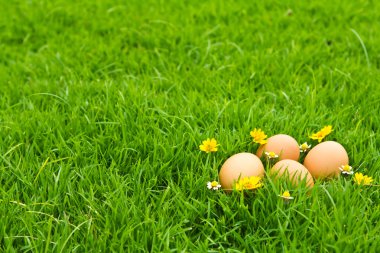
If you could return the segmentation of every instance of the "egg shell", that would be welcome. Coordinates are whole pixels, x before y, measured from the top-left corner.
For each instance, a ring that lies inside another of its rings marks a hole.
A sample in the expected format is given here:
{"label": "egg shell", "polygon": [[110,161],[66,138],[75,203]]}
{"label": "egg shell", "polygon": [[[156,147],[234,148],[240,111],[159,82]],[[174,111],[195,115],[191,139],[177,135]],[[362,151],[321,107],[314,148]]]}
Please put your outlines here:
{"label": "egg shell", "polygon": [[300,163],[296,161],[290,159],[286,159],[278,162],[272,167],[269,174],[275,176],[276,179],[285,177],[287,179],[291,180],[292,183],[296,186],[300,184],[306,177],[306,185],[311,189],[314,185],[314,181],[312,176],[309,172],[306,167],[305,167]]}
{"label": "egg shell", "polygon": [[288,135],[283,134],[280,134],[269,137],[266,144],[260,146],[256,153],[257,156],[260,157],[262,156],[264,152],[272,152],[276,153],[279,157],[279,160],[291,159],[292,160],[298,161],[300,154],[298,143],[294,138]]}
{"label": "egg shell", "polygon": [[223,164],[219,173],[219,178],[221,186],[224,190],[229,191],[233,189],[235,184],[239,178],[254,176],[264,177],[264,167],[260,159],[255,155],[251,153],[238,153],[228,158]]}
{"label": "egg shell", "polygon": [[343,146],[337,142],[333,141],[327,141],[319,144],[312,148],[306,156],[304,160],[304,165],[309,171],[314,178],[319,178],[337,177],[340,173],[339,167],[343,165],[349,164],[349,158],[347,153]]}

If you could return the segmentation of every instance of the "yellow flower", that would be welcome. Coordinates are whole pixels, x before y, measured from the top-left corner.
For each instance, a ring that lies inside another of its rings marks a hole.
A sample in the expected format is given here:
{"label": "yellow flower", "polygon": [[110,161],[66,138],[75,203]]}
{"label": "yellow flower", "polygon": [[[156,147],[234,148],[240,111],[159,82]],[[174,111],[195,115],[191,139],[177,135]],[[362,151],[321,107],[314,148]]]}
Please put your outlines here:
{"label": "yellow flower", "polygon": [[273,159],[278,158],[278,155],[274,152],[265,152],[265,156],[266,155],[268,159]]}
{"label": "yellow flower", "polygon": [[261,181],[262,177],[252,176],[250,177],[246,177],[242,178],[237,182],[235,186],[237,191],[246,190],[253,190],[262,187],[263,185]]}
{"label": "yellow flower", "polygon": [[362,174],[363,173],[355,173],[354,177],[354,181],[359,185],[371,185],[371,184],[373,181],[372,177],[367,176]]}
{"label": "yellow flower", "polygon": [[330,125],[326,126],[320,130],[322,131],[320,132],[323,132],[326,136],[330,134],[333,130],[332,131],[332,126]]}
{"label": "yellow flower", "polygon": [[253,142],[258,143],[262,145],[262,144],[266,144],[267,142],[267,140],[265,140],[267,137],[267,135],[265,135],[264,131],[260,130],[262,129],[256,129],[256,128],[250,132],[251,137],[253,138]]}
{"label": "yellow flower", "polygon": [[291,196],[288,190],[287,190],[285,191],[284,191],[282,195],[280,195],[278,196],[284,199],[287,200],[295,199],[293,198],[295,197],[291,197]]}
{"label": "yellow flower", "polygon": [[300,152],[307,152],[311,147],[311,145],[308,145],[307,142],[305,142],[299,146],[300,150]]}
{"label": "yellow flower", "polygon": [[218,142],[213,138],[212,139],[208,138],[208,139],[203,141],[201,145],[199,146],[200,150],[205,152],[207,153],[211,152],[215,152],[219,149],[216,147],[220,145],[216,143]]}
{"label": "yellow flower", "polygon": [[318,142],[321,142],[322,140],[323,139],[333,131],[331,125],[327,125],[329,126],[326,126],[319,131],[320,132],[315,133],[310,136],[311,139],[318,140]]}

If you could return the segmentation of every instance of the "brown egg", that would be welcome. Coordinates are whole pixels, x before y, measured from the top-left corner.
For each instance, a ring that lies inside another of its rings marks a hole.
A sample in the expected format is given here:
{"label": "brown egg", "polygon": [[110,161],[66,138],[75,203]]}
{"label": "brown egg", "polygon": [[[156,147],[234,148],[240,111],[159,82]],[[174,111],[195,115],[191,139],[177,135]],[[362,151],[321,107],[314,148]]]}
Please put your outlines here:
{"label": "brown egg", "polygon": [[260,159],[255,155],[251,153],[238,153],[228,158],[223,164],[219,173],[219,177],[220,183],[223,189],[228,191],[233,189],[236,182],[239,178],[254,176],[264,177],[264,167]]}
{"label": "brown egg", "polygon": [[300,184],[303,180],[306,180],[306,185],[311,188],[314,186],[314,182],[312,176],[306,168],[300,163],[296,161],[288,159],[286,159],[278,162],[271,168],[270,173],[270,174],[275,176],[275,178],[284,178],[291,180],[292,183],[296,186]]}
{"label": "brown egg", "polygon": [[348,155],[346,151],[342,145],[336,142],[332,141],[327,141],[321,143],[317,145],[309,151],[304,160],[304,165],[309,171],[313,177],[318,178],[337,177],[340,173],[339,167],[343,165],[349,164],[349,160]]}
{"label": "brown egg", "polygon": [[288,135],[283,134],[280,134],[269,137],[266,144],[260,146],[256,153],[257,156],[260,157],[262,156],[264,152],[272,152],[276,153],[279,157],[279,160],[289,159],[293,160],[298,161],[300,154],[299,147],[297,141],[292,137]]}

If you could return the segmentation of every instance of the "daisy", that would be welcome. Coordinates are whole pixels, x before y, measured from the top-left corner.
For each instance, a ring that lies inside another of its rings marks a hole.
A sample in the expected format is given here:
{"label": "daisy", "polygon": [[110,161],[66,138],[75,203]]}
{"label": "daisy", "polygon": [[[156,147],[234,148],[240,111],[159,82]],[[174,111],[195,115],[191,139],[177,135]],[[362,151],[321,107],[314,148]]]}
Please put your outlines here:
{"label": "daisy", "polygon": [[305,142],[299,146],[301,154],[303,151],[304,153],[308,151],[311,147],[311,145],[308,145],[307,142]]}
{"label": "daisy", "polygon": [[275,152],[265,152],[266,157],[269,159],[275,159],[279,157]]}
{"label": "daisy", "polygon": [[291,200],[295,198],[291,196],[289,191],[287,190],[283,192],[282,195],[277,195],[280,197],[284,199],[285,200]]}
{"label": "daisy", "polygon": [[207,184],[207,188],[211,190],[217,190],[222,187],[221,186],[217,181],[211,181],[213,182],[208,182]]}
{"label": "daisy", "polygon": [[352,175],[354,173],[352,169],[352,167],[347,164],[345,165],[343,165],[339,167],[339,169],[343,175]]}

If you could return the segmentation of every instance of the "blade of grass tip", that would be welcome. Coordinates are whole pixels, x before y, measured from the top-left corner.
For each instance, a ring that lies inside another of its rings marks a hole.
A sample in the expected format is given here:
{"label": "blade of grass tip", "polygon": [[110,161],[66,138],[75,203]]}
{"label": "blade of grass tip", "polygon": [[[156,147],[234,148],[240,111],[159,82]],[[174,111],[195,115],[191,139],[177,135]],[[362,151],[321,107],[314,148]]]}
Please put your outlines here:
{"label": "blade of grass tip", "polygon": [[53,220],[51,217],[48,221],[48,235],[46,240],[45,249],[44,253],[47,253],[49,251],[49,247],[51,239],[52,226],[52,222]]}
{"label": "blade of grass tip", "polygon": [[52,161],[49,163],[54,163],[65,160],[69,159],[71,157],[62,157],[64,158],[60,158]]}
{"label": "blade of grass tip", "polygon": [[48,157],[40,168],[34,180],[34,184],[38,178],[38,177],[43,170],[47,164],[49,159],[49,157]]}
{"label": "blade of grass tip", "polygon": [[6,152],[3,156],[5,157],[14,150],[20,146],[24,144],[22,143],[20,143],[14,146]]}
{"label": "blade of grass tip", "polygon": [[335,210],[336,208],[336,206],[334,201],[332,197],[328,191],[325,187],[321,187],[326,193],[332,204],[334,208]]}
{"label": "blade of grass tip", "polygon": [[48,217],[52,219],[57,223],[60,223],[61,220],[58,219],[54,217],[54,216],[43,212],[37,211],[35,211],[29,210],[25,212],[29,213],[43,215]]}
{"label": "blade of grass tip", "polygon": [[9,202],[12,203],[19,205],[23,207],[26,207],[26,204],[13,200]]}
{"label": "blade of grass tip", "polygon": [[3,161],[11,168],[13,168],[12,164],[5,158],[6,157],[0,154],[0,159],[1,157]]}
{"label": "blade of grass tip", "polygon": [[71,106],[70,105],[64,98],[63,98],[55,94],[49,93],[34,93],[36,94],[32,94],[29,96],[43,95],[50,96],[55,98],[60,101],[61,101],[67,105]]}
{"label": "blade of grass tip", "polygon": [[365,55],[368,67],[372,66],[370,64],[370,63],[366,47],[363,41],[360,36],[356,31],[357,30],[351,29],[350,29],[358,39],[361,44],[362,47]]}
{"label": "blade of grass tip", "polygon": [[77,226],[75,226],[75,228],[73,230],[66,239],[62,246],[61,251],[60,249],[60,253],[64,252],[64,250],[66,246],[66,245],[70,239],[73,234],[78,230],[80,229],[80,227],[86,223],[91,221],[92,219],[91,217],[90,219],[85,221],[81,223]]}

